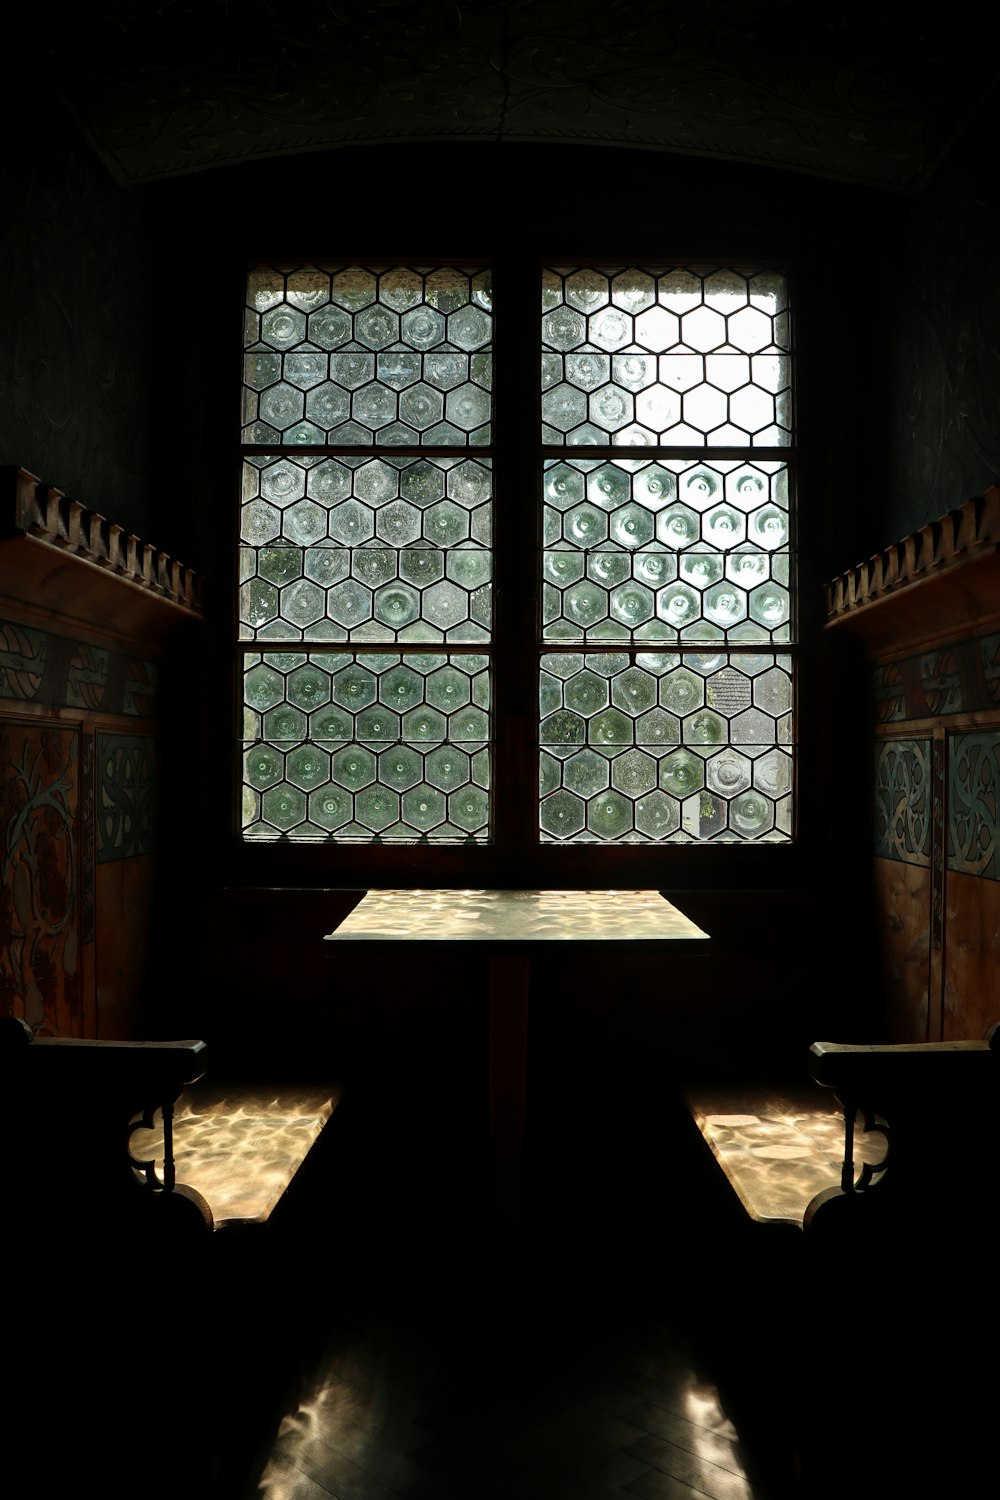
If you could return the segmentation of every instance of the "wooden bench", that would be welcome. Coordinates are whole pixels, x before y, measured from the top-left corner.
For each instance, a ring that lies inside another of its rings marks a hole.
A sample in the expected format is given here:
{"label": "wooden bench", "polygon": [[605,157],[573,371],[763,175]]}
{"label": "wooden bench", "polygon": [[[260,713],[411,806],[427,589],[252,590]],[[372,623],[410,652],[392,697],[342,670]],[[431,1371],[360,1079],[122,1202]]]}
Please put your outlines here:
{"label": "wooden bench", "polygon": [[767,1500],[773,1495],[882,1497],[933,1481],[945,1487],[920,1493],[963,1493],[986,1456],[991,1410],[1000,1400],[993,1361],[983,1377],[981,1353],[996,1345],[995,1224],[1000,1204],[1000,1030],[997,1025],[988,1041],[884,1046],[813,1044],[808,1059],[814,1086],[691,1091],[687,1102],[702,1143],[715,1163],[705,1200],[707,1216],[699,1307],[705,1364],[717,1372],[723,1403],[763,1464],[761,1478]]}
{"label": "wooden bench", "polygon": [[293,1286],[303,1271],[303,1231],[294,1206],[315,1165],[326,1126],[341,1097],[339,1087],[221,1085],[206,1078],[207,1050],[201,1041],[136,1043],[34,1038],[20,1021],[0,1021],[0,1141],[7,1225],[26,1303],[26,1317],[12,1345],[16,1381],[15,1430],[30,1434],[41,1468],[35,1493],[54,1494],[87,1470],[102,1493],[224,1498],[240,1491],[262,1428],[289,1378],[292,1338],[305,1320],[289,1314]]}

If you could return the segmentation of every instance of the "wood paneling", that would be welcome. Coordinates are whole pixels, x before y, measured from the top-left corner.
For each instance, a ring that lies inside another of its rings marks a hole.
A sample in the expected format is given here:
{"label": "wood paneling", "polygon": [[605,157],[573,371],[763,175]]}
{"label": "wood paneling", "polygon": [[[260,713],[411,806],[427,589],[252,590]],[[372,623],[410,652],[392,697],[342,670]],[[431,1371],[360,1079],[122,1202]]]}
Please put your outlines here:
{"label": "wood paneling", "polygon": [[929,1027],[930,928],[928,916],[930,910],[932,876],[929,868],[889,859],[875,859],[875,885],[882,966],[884,1029],[886,1041],[898,1042],[930,1040]]}
{"label": "wood paneling", "polygon": [[166,922],[155,892],[162,859],[153,829],[156,749],[167,716],[161,705],[161,676],[168,651],[175,658],[199,620],[193,575],[21,469],[0,469],[0,890],[0,1013],[21,1016],[41,1035],[130,1039],[143,1032],[143,1000],[149,976],[154,910]]}
{"label": "wood paneling", "polygon": [[1000,1016],[1000,859],[1000,590],[1000,488],[994,486],[835,581],[828,589],[828,628],[857,640],[864,647],[870,673],[869,726],[873,741],[873,850],[881,964],[878,980],[884,1039],[897,1041],[978,1040]]}
{"label": "wood paneling", "polygon": [[943,1040],[982,1039],[990,1026],[1000,1018],[1000,882],[950,871],[947,876],[945,901],[947,939],[944,962],[944,991]]}
{"label": "wood paneling", "polygon": [[0,719],[0,991],[3,1013],[17,1015],[43,1035],[80,1036],[84,1023],[84,994],[81,979],[82,952],[79,805],[80,737],[75,727]]}
{"label": "wood paneling", "polygon": [[99,864],[96,873],[96,906],[97,920],[94,948],[95,1011],[93,1029],[86,1034],[103,1039],[129,1038],[135,1035],[137,1002],[143,991],[152,938],[155,869],[153,855],[145,855]]}

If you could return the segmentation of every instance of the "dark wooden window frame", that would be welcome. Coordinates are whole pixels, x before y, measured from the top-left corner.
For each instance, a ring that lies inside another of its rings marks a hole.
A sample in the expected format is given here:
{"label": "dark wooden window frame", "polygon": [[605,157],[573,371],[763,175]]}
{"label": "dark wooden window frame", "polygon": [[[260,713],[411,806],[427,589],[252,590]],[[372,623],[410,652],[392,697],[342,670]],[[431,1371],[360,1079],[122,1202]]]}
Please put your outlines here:
{"label": "dark wooden window frame", "polygon": [[[497,315],[494,334],[494,442],[490,447],[467,450],[472,457],[492,456],[494,469],[494,531],[493,750],[493,836],[490,843],[441,845],[292,841],[244,842],[240,836],[239,777],[234,771],[229,872],[235,883],[281,887],[437,887],[729,889],[793,885],[802,856],[801,792],[802,774],[801,696],[797,686],[793,751],[796,759],[795,837],[788,844],[736,843],[557,844],[539,842],[537,828],[537,664],[541,648],[538,629],[538,556],[542,510],[538,501],[541,461],[558,453],[539,444],[540,412],[538,297],[541,272],[545,265],[677,264],[750,266],[787,272],[796,304],[793,269],[779,257],[674,254],[670,245],[647,246],[617,255],[535,253],[515,248],[446,257],[417,250],[404,255],[338,250],[339,263],[490,265]],[[794,657],[801,685],[803,621],[799,529],[793,501],[793,566],[799,574],[796,645],[773,648]],[[240,654],[234,652],[233,733],[239,739],[242,690]],[[798,449],[782,450],[795,487]],[[289,256],[248,258],[247,264],[289,263]],[[575,457],[599,456],[601,449],[568,449]],[[673,458],[689,456],[684,449],[664,449]],[[636,456],[634,450],[618,448],[613,456]]]}

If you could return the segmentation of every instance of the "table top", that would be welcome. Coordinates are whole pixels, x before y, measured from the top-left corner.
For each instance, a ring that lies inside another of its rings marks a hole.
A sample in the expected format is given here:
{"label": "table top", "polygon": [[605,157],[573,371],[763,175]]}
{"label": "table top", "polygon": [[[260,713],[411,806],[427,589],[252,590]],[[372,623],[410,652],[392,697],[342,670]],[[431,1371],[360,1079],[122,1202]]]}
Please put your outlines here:
{"label": "table top", "polygon": [[550,942],[686,942],[694,945],[706,942],[709,937],[656,890],[629,891],[404,889],[400,890],[370,890],[336,930],[325,937],[327,941],[527,943]]}

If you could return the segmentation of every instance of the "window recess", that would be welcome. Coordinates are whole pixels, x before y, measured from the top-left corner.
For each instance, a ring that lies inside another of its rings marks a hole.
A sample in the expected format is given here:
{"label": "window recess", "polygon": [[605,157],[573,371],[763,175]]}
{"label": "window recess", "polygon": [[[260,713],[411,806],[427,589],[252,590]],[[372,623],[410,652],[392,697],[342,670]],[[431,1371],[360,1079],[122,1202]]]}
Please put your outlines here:
{"label": "window recess", "polygon": [[[792,841],[796,644],[791,323],[784,275],[771,269],[658,266],[558,266],[542,270],[512,267],[413,265],[257,266],[248,277],[243,398],[243,476],[239,552],[241,835],[244,842],[537,849]],[[494,382],[494,283],[497,288],[497,370]]]}

